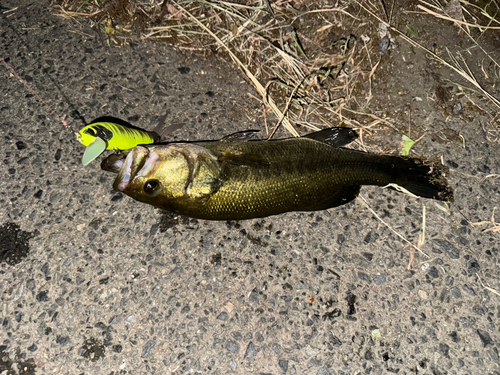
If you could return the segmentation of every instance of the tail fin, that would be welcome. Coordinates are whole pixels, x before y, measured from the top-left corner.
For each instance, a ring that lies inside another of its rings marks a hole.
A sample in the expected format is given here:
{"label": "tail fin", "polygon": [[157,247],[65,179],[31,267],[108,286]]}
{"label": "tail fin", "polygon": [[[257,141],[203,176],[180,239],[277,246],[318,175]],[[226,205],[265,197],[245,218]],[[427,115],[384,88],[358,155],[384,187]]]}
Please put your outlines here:
{"label": "tail fin", "polygon": [[402,187],[412,193],[420,197],[436,199],[437,200],[453,202],[453,191],[446,180],[445,176],[448,171],[447,167],[436,164],[428,164],[418,159],[409,159],[399,158],[398,166],[398,172],[396,178],[396,184]]}

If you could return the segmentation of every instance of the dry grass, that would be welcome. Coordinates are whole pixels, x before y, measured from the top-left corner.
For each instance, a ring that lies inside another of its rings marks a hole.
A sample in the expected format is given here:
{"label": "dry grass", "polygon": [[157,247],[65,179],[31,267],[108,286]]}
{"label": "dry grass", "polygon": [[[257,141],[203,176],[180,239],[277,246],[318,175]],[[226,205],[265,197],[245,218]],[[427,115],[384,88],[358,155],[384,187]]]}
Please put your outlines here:
{"label": "dry grass", "polygon": [[492,212],[492,216],[490,221],[483,221],[479,222],[471,223],[471,226],[475,227],[479,227],[485,225],[489,225],[490,227],[484,230],[483,229],[483,233],[491,232],[496,233],[500,233],[500,223],[496,222],[495,217],[495,212],[498,207],[494,206]]}
{"label": "dry grass", "polygon": [[[481,8],[476,5],[463,1],[463,3],[470,7],[474,11],[478,12],[487,19],[488,25],[481,25],[479,22],[479,16],[475,16],[472,12],[467,10],[467,8],[462,6],[459,0],[452,0],[445,6],[437,1],[430,3],[421,0],[422,5],[418,5],[419,9],[438,18],[447,20],[453,22],[459,29],[463,33],[468,37],[487,59],[500,70],[500,65],[481,45],[477,40],[488,30],[500,30],[500,21],[491,16],[486,10]],[[480,85],[464,58],[462,54],[458,53],[454,56],[447,50],[453,68],[457,72],[477,89],[478,89],[500,109],[500,100],[492,95]],[[476,39],[471,34],[471,28],[478,28],[482,34]],[[465,12],[471,16],[475,22],[473,23],[465,21]],[[500,8],[497,8],[497,14],[500,14]],[[488,77],[483,67],[483,73]]]}
{"label": "dry grass", "polygon": [[[290,133],[296,136],[301,128],[313,130],[342,123],[369,132],[375,126],[390,121],[374,115],[369,108],[371,96],[371,79],[379,61],[378,44],[353,37],[349,30],[357,27],[344,27],[348,25],[360,24],[362,20],[355,15],[360,9],[349,9],[339,2],[328,6],[318,7],[315,3],[303,0],[282,0],[271,2],[266,0],[224,1],[173,1],[153,0],[138,2],[115,0],[105,2],[89,1],[79,4],[67,0],[57,1],[56,13],[64,17],[76,17],[84,14],[100,25],[107,35],[110,46],[120,46],[132,41],[151,40],[175,45],[178,50],[191,53],[212,54],[222,58],[228,57],[242,69],[265,103],[275,115],[273,133],[279,124],[284,124]],[[366,87],[369,93],[363,93]]]}
{"label": "dry grass", "polygon": [[[461,53],[448,51],[448,60],[430,50],[391,25],[395,4],[357,0],[350,3],[335,1],[329,4],[300,0],[245,0],[229,1],[145,0],[141,1],[123,0],[83,0],[79,2],[68,0],[54,0],[53,5],[59,15],[68,18],[87,17],[99,25],[106,35],[110,46],[121,46],[133,41],[151,40],[174,45],[178,50],[190,53],[209,54],[232,61],[241,69],[260,95],[262,101],[276,117],[270,119],[274,126],[269,132],[272,136],[281,123],[295,137],[302,128],[313,130],[327,126],[344,124],[360,130],[361,137],[383,127],[398,128],[390,118],[378,115],[371,107],[373,78],[381,60],[378,39],[366,37],[377,33],[381,25],[408,43],[424,51],[427,56],[459,74],[466,84],[455,82],[462,89],[468,89],[485,97],[499,109],[500,100],[492,94],[483,79],[481,83]],[[495,66],[500,76],[500,65],[480,44],[483,33],[500,28],[495,0],[482,8],[465,1],[452,0],[446,4],[437,0],[421,1],[416,9],[427,15],[454,22],[460,30],[470,38],[491,65]],[[480,36],[472,37],[471,28],[480,30]]]}
{"label": "dry grass", "polygon": [[412,248],[412,253],[410,253],[410,260],[409,264],[408,269],[410,269],[413,259],[415,250],[419,251],[421,254],[427,258],[430,258],[429,255],[422,251],[420,247],[424,244],[425,228],[425,207],[423,210],[423,219],[422,217],[423,227],[422,232],[419,237],[417,245],[415,245],[395,230],[378,215],[368,204],[365,198],[360,195],[359,197],[363,202],[363,207],[365,207],[383,224],[392,232]]}
{"label": "dry grass", "polygon": [[[473,86],[473,89],[469,88],[471,91],[480,92],[492,102],[496,106],[500,109],[500,100],[495,97],[486,89],[482,87],[461,53],[453,54],[446,48],[449,59],[449,62],[436,53],[425,47],[406,35],[401,31],[392,26],[375,13],[368,7],[360,1],[354,0],[361,7],[366,10],[369,14],[381,23],[385,24],[387,28],[395,32],[403,39],[410,44],[426,52],[427,56],[452,70]],[[476,40],[460,26],[462,23],[449,16],[441,16],[438,18],[444,18],[450,21],[457,22],[457,25],[473,40],[475,44],[479,46]],[[440,15],[439,13],[433,12],[421,5],[417,7],[434,16]],[[444,6],[437,1],[433,7],[440,9],[445,14]],[[486,54],[497,66],[500,66],[485,50],[481,48],[482,52]],[[486,29],[495,30],[497,29],[489,26],[484,28]],[[420,1],[428,6],[430,4],[422,1]]]}
{"label": "dry grass", "polygon": [[480,274],[476,274],[477,277],[482,287],[486,290],[490,291],[492,293],[497,294],[495,295],[500,296],[500,292],[495,289],[492,288],[485,284],[479,275]]}

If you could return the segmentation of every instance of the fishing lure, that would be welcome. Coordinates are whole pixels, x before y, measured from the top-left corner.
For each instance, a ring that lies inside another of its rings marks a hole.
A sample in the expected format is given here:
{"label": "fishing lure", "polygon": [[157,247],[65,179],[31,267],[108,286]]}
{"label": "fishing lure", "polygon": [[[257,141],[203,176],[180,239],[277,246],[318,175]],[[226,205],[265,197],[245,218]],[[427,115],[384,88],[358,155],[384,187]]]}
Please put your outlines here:
{"label": "fishing lure", "polygon": [[85,166],[94,160],[106,150],[118,150],[120,151],[129,150],[139,145],[143,145],[157,143],[161,142],[166,136],[176,130],[180,129],[184,124],[172,124],[164,129],[164,123],[167,115],[163,115],[158,124],[153,131],[147,131],[129,124],[124,121],[111,117],[102,117],[95,120],[90,124],[81,129],[77,134],[78,141],[87,147],[81,163]]}
{"label": "fishing lure", "polygon": [[160,141],[160,135],[154,131],[149,131],[123,124],[119,124],[115,122],[105,121],[101,118],[96,120],[79,131],[77,135],[77,140],[84,145],[86,149],[83,156],[82,163],[85,166],[94,160],[106,150],[129,150],[139,145],[152,144]]}
{"label": "fishing lure", "polygon": [[[182,126],[181,124],[172,125],[163,131],[161,131],[166,118],[166,114],[161,118],[157,127],[151,132],[138,128],[118,119],[110,117],[102,117],[95,120],[90,124],[81,129],[79,132],[75,132],[78,141],[87,147],[81,163],[85,166],[97,158],[100,154],[106,150],[128,150],[140,145],[156,143],[160,141],[162,137]],[[62,122],[65,127],[71,128],[31,87],[24,79],[20,77],[12,67],[0,56],[0,62],[34,95]]]}
{"label": "fishing lure", "polygon": [[[76,135],[78,141],[86,147],[82,161],[82,165],[86,166],[106,150],[118,150],[122,151],[131,149],[139,145],[151,144],[161,142],[165,136],[181,128],[184,124],[173,124],[164,129],[164,123],[167,116],[166,114],[161,118],[158,124],[153,131],[147,131],[133,126],[124,121],[111,117],[102,117],[94,120],[91,124],[87,125],[78,132],[76,132],[38,95],[24,79],[20,77],[12,67],[0,56],[0,61],[26,88],[30,92],[58,118],[64,126],[71,129]],[[60,93],[66,98],[63,92]],[[84,122],[83,117],[79,116]]]}

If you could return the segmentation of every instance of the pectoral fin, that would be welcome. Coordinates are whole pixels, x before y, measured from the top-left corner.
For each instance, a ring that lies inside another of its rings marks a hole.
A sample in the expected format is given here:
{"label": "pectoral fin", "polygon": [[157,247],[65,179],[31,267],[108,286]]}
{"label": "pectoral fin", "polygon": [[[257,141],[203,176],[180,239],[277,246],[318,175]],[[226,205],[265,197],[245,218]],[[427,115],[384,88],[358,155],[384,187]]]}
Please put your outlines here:
{"label": "pectoral fin", "polygon": [[94,160],[101,154],[106,150],[107,146],[106,142],[100,138],[95,138],[95,139],[86,149],[84,153],[84,155],[82,159],[82,163],[85,167],[87,165]]}

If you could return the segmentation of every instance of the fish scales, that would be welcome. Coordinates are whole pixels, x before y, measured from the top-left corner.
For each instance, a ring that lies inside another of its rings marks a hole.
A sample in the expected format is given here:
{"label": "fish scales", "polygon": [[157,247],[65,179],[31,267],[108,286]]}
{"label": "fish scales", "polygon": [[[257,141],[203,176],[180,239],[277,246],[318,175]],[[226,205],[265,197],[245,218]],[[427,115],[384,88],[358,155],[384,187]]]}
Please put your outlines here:
{"label": "fish scales", "polygon": [[[197,214],[209,218],[225,219],[230,216],[235,219],[243,219],[251,217],[262,217],[290,211],[314,211],[333,207],[349,202],[357,196],[361,185],[374,185],[383,186],[393,183],[406,185],[405,173],[408,168],[408,160],[396,157],[372,154],[342,148],[338,148],[305,138],[270,142],[237,142],[230,144],[199,144],[216,154],[230,153],[241,157],[223,164],[223,184],[196,212],[189,215]],[[268,167],[251,161],[245,166],[244,155],[258,155],[262,161],[269,162]],[[412,168],[420,168],[417,164]]]}
{"label": "fish scales", "polygon": [[313,211],[339,206],[352,200],[357,196],[362,185],[379,185],[396,184],[419,196],[442,200],[452,200],[452,192],[443,176],[442,168],[434,165],[430,166],[419,160],[393,156],[372,154],[334,146],[328,143],[309,138],[294,138],[274,141],[217,141],[156,145],[134,149],[128,157],[130,168],[125,162],[115,182],[115,188],[140,201],[161,207],[177,213],[196,218],[216,220],[232,220],[262,217],[293,211]]}

